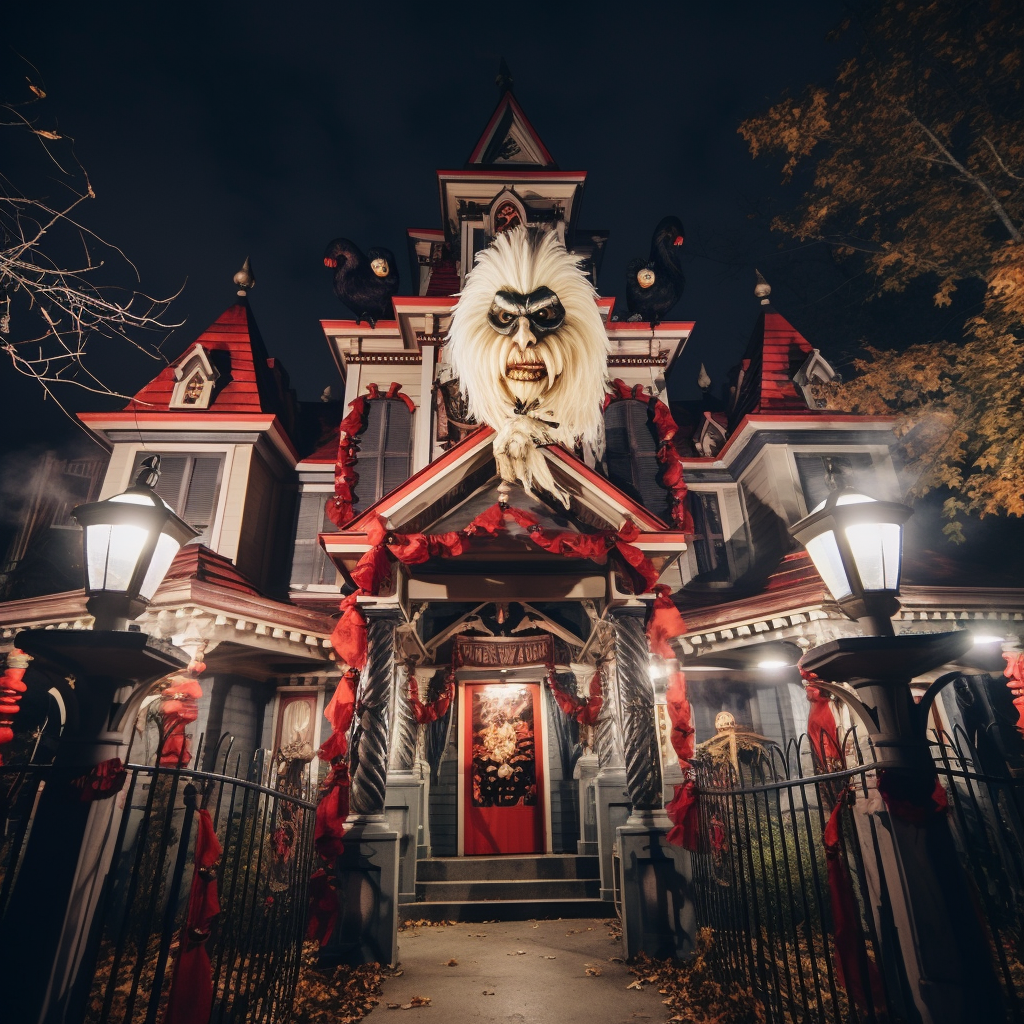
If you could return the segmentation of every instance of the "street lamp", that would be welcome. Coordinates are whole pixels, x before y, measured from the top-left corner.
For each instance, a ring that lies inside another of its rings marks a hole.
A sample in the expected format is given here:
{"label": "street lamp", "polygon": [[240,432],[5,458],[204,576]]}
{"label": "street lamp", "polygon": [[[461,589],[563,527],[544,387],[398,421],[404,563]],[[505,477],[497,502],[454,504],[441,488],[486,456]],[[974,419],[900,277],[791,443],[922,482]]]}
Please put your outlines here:
{"label": "street lamp", "polygon": [[160,456],[155,455],[146,459],[134,485],[124,492],[106,500],[79,506],[71,513],[83,529],[83,544],[86,573],[87,608],[94,616],[96,630],[125,629],[129,620],[137,618],[149,603],[181,546],[199,534],[176,515],[153,489],[160,476]]}
{"label": "street lamp", "polygon": [[[871,739],[880,794],[895,794],[873,832],[879,839],[886,885],[895,911],[908,925],[897,929],[897,938],[916,1008],[924,1024],[981,1024],[998,1016],[999,996],[983,927],[969,896],[970,886],[958,857],[946,816],[933,811],[936,771],[928,740],[928,710],[940,690],[957,675],[949,672],[934,682],[916,703],[909,686],[915,677],[962,656],[974,644],[968,631],[894,634],[891,617],[898,608],[903,526],[912,510],[901,504],[877,501],[853,490],[836,491],[790,530],[805,547],[821,577],[844,613],[857,620],[866,636],[841,637],[807,651],[800,660],[801,669],[815,676],[814,685],[844,702]],[[881,816],[882,806],[869,812]]]}
{"label": "street lamp", "polygon": [[866,633],[874,635],[892,635],[891,616],[898,608],[903,526],[913,511],[901,503],[879,501],[856,491],[845,489],[834,491],[807,516],[792,527],[790,532],[806,549],[824,582],[844,613],[859,622]]}

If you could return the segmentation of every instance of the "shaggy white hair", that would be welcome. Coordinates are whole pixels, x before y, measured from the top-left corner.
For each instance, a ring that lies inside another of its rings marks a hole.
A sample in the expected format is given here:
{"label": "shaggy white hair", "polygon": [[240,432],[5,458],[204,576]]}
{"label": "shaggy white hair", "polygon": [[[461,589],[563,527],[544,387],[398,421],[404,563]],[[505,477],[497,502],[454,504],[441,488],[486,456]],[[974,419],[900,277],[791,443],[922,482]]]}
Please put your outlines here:
{"label": "shaggy white hair", "polygon": [[[519,480],[529,492],[534,480],[568,505],[568,496],[555,484],[538,445],[558,442],[572,450],[577,438],[599,450],[603,439],[602,398],[606,389],[608,340],[596,302],[596,291],[554,232],[538,234],[521,227],[498,235],[488,248],[478,253],[455,308],[447,340],[449,360],[468,401],[468,410],[478,421],[496,429],[494,448],[499,471],[506,481]],[[539,336],[530,347],[530,360],[544,363],[547,373],[540,381],[528,382],[510,379],[506,371],[519,350],[514,336],[496,333],[487,317],[496,293],[505,290],[527,295],[544,286],[556,294],[566,314],[561,328]],[[528,411],[516,414],[516,401]]]}

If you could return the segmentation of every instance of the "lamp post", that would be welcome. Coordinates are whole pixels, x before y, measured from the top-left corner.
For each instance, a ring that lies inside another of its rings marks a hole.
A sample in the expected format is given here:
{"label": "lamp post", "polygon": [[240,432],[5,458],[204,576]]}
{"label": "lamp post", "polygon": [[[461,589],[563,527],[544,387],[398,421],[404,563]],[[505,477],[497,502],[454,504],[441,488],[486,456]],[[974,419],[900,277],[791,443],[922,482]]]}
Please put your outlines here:
{"label": "lamp post", "polygon": [[159,476],[159,456],[150,457],[132,488],[108,500],[78,507],[73,513],[82,526],[90,610],[98,627],[92,630],[26,630],[18,634],[14,644],[34,657],[36,668],[74,678],[74,699],[52,768],[29,777],[44,778],[28,838],[0,930],[0,986],[5,1014],[26,1024],[70,1024],[84,1017],[102,925],[101,906],[111,865],[113,845],[122,812],[117,799],[79,800],[93,778],[120,774],[138,711],[153,682],[188,663],[188,656],[173,645],[126,627],[150,601],[182,543],[196,535],[152,490]]}
{"label": "lamp post", "polygon": [[973,1024],[998,1019],[1001,999],[985,935],[945,816],[931,800],[937,780],[927,735],[929,706],[952,675],[942,676],[916,704],[909,686],[914,677],[960,657],[974,642],[968,631],[895,635],[890,617],[898,608],[903,525],[912,513],[905,505],[879,501],[848,489],[835,492],[789,531],[803,544],[836,602],[869,635],[839,638],[805,652],[799,666],[818,677],[814,685],[842,700],[868,734],[873,748],[880,792],[887,795],[888,805],[878,802],[872,813],[900,951],[915,1005],[923,1024]]}

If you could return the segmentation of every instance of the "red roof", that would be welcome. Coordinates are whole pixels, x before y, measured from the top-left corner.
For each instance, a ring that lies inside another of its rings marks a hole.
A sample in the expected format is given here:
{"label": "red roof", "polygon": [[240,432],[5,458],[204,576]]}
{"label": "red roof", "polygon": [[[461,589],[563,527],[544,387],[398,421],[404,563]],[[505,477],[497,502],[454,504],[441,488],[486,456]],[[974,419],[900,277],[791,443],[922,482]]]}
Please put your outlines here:
{"label": "red roof", "polygon": [[164,579],[164,585],[187,579],[193,579],[252,596],[262,596],[253,584],[237,570],[231,560],[202,545],[196,544],[188,544],[180,549]]}
{"label": "red roof", "polygon": [[793,382],[793,377],[814,350],[808,341],[780,314],[769,306],[763,308],[742,363],[743,377],[730,417],[732,424],[738,424],[745,415],[785,412],[810,412],[804,398]]}
{"label": "red roof", "polygon": [[460,292],[461,282],[454,260],[444,260],[435,265],[431,271],[425,296],[450,296]]}
{"label": "red roof", "polygon": [[174,368],[181,360],[188,357],[197,342],[204,348],[211,363],[219,374],[207,411],[219,413],[279,413],[281,404],[279,390],[271,364],[277,362],[269,360],[251,310],[245,299],[239,299],[199,336],[177,360],[141,389],[127,405],[126,410],[141,412],[168,411],[188,415],[195,411],[187,408],[170,410],[169,405],[175,383]]}

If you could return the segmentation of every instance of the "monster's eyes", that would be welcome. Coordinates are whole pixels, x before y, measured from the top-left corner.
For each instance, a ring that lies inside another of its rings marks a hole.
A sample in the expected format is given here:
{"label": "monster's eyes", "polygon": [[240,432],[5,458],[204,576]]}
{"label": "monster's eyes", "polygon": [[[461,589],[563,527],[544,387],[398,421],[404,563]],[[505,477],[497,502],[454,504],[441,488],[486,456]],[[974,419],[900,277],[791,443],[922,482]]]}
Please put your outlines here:
{"label": "monster's eyes", "polygon": [[515,318],[515,314],[506,310],[501,310],[498,314],[498,321],[503,324],[511,324]]}
{"label": "monster's eyes", "polygon": [[552,319],[553,315],[553,311],[551,307],[540,309],[536,314],[537,318],[542,321],[548,321]]}

